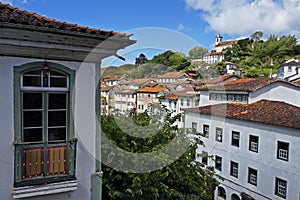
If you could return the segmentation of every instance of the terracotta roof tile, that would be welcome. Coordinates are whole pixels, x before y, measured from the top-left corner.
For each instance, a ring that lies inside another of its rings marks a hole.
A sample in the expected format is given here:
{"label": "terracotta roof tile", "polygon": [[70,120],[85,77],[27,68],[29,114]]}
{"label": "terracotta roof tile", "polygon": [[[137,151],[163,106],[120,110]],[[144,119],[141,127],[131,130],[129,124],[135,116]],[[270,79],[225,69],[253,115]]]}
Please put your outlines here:
{"label": "terracotta roof tile", "polygon": [[219,84],[215,85],[207,86],[202,87],[200,90],[210,90],[215,91],[213,90],[219,91],[217,90],[234,91],[246,91],[251,92],[249,91],[254,91],[265,86],[277,81],[281,81],[277,79],[257,78],[242,78],[244,79],[232,80],[234,81],[223,82]]}
{"label": "terracotta roof tile", "polygon": [[91,28],[84,26],[80,26],[76,24],[73,24],[56,20],[42,16],[38,14],[20,9],[15,7],[8,4],[5,4],[0,2],[0,23],[4,23],[15,24],[30,27],[42,27],[50,30],[53,29],[57,30],[57,29],[65,31],[82,33],[86,33],[94,35],[109,36],[119,35],[126,36],[126,35],[127,34],[110,31],[97,29],[95,28]]}
{"label": "terracotta roof tile", "polygon": [[168,72],[158,77],[161,78],[177,78],[185,73],[183,72],[179,72],[175,71],[177,72]]}
{"label": "terracotta roof tile", "polygon": [[236,75],[232,74],[225,74],[227,75],[223,75],[213,79],[205,80],[204,80],[206,84],[216,84],[222,82],[224,82],[231,78],[235,78],[240,79],[240,77]]}
{"label": "terracotta roof tile", "polygon": [[188,112],[194,112],[202,114],[212,115],[217,116],[231,118],[248,121],[285,127],[300,129],[300,108],[290,104],[283,102],[274,101],[266,100],[261,100],[251,104],[232,103],[228,103],[212,105],[194,108],[184,109]]}

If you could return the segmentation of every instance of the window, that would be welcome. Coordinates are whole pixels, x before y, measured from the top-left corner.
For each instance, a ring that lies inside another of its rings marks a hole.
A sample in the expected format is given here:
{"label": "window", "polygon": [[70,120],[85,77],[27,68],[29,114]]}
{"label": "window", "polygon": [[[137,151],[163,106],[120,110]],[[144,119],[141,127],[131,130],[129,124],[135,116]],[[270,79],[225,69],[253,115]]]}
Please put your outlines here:
{"label": "window", "polygon": [[257,186],[257,170],[249,167],[248,170],[248,183],[253,185],[256,186]]}
{"label": "window", "polygon": [[182,98],[180,101],[180,105],[183,106],[184,104],[184,100]]}
{"label": "window", "polygon": [[222,171],[222,157],[218,156],[215,156],[215,169],[221,171]]}
{"label": "window", "polygon": [[73,91],[69,88],[72,88],[75,80],[75,72],[60,65],[49,63],[33,63],[15,67],[14,72],[15,85],[14,89],[15,97],[15,139],[14,143],[15,147],[15,187],[40,183],[58,182],[64,180],[75,180],[75,175],[76,140],[74,137],[74,128],[72,114],[70,109],[72,106],[72,99]]}
{"label": "window", "polygon": [[275,195],[280,196],[278,197],[286,198],[287,186],[287,181],[276,177],[275,182]]}
{"label": "window", "polygon": [[288,161],[289,155],[289,143],[278,141],[277,146],[277,158],[281,160]]}
{"label": "window", "polygon": [[202,151],[202,163],[205,165],[209,164],[208,163],[208,153],[204,151]]}
{"label": "window", "polygon": [[238,163],[231,161],[230,164],[230,175],[234,177],[238,178]]}
{"label": "window", "polygon": [[249,151],[258,152],[258,147],[259,137],[257,136],[250,135],[249,138]]}
{"label": "window", "polygon": [[203,124],[203,132],[204,136],[208,138],[209,136],[209,125]]}
{"label": "window", "polygon": [[231,145],[234,146],[239,147],[239,143],[240,133],[236,131],[232,131],[232,140]]}
{"label": "window", "polygon": [[223,129],[222,128],[218,128],[217,126],[216,131],[216,141],[221,142],[222,142],[222,135]]}
{"label": "window", "polygon": [[197,123],[196,122],[192,122],[192,129],[195,133],[197,130]]}
{"label": "window", "polygon": [[187,105],[189,108],[190,104],[190,99],[187,99]]}

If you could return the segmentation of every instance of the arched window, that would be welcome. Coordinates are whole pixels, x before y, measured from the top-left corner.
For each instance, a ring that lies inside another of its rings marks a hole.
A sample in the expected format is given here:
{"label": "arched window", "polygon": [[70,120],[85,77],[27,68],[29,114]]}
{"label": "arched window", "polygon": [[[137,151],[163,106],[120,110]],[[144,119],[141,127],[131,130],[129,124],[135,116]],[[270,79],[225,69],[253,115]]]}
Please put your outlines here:
{"label": "arched window", "polygon": [[75,166],[76,140],[74,136],[74,128],[71,107],[72,109],[72,97],[73,92],[71,88],[73,87],[75,78],[75,71],[58,64],[50,63],[42,63],[38,62],[16,67],[14,69],[15,119],[15,186],[31,185],[32,184],[54,182],[64,180],[75,179]]}
{"label": "arched window", "polygon": [[240,197],[236,194],[232,194],[231,199],[232,200],[240,200]]}
{"label": "arched window", "polygon": [[224,199],[225,200],[226,198],[226,192],[224,188],[222,187],[218,187],[218,199]]}

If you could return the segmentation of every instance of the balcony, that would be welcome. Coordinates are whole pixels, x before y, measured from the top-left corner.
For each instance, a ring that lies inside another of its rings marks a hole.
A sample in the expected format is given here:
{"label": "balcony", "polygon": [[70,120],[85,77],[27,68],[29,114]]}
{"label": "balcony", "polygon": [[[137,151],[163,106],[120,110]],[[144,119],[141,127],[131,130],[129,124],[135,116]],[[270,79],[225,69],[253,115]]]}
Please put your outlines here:
{"label": "balcony", "polygon": [[34,142],[30,142],[15,143],[15,182],[14,186],[19,187],[31,185],[36,185],[45,184],[64,181],[75,180],[75,167],[76,155],[77,139],[72,139],[74,140],[62,141]]}

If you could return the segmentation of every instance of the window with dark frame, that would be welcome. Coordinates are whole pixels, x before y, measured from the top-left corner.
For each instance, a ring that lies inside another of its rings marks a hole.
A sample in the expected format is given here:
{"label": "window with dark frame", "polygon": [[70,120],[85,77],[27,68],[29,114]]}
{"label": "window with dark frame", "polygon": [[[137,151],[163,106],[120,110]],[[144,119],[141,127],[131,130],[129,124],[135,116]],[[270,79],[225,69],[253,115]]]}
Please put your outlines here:
{"label": "window with dark frame", "polygon": [[233,131],[232,132],[232,140],[231,145],[234,146],[239,147],[240,133],[241,132]]}
{"label": "window with dark frame", "polygon": [[276,195],[285,199],[286,198],[287,190],[287,181],[279,178],[277,176],[275,179],[275,195]]}
{"label": "window with dark frame", "polygon": [[70,89],[73,85],[75,78],[75,71],[68,69],[65,70],[70,74],[52,67],[45,66],[38,68],[29,68],[33,64],[28,64],[23,67],[15,68],[15,95],[20,97],[20,102],[15,103],[16,111],[15,116],[19,115],[20,120],[15,120],[15,129],[21,130],[16,132],[15,139],[15,180],[14,187],[30,185],[38,183],[58,182],[62,180],[70,180],[75,178],[76,141],[73,130],[73,122],[70,111],[72,101],[70,99],[73,93]]}
{"label": "window with dark frame", "polygon": [[231,161],[230,164],[230,175],[236,178],[238,178],[238,163]]}
{"label": "window with dark frame", "polygon": [[249,138],[249,151],[252,151],[257,153],[258,151],[259,138],[258,136],[250,135]]}
{"label": "window with dark frame", "polygon": [[202,156],[201,154],[202,158],[202,164],[207,165],[208,165],[208,153],[204,151],[202,151]]}
{"label": "window with dark frame", "polygon": [[215,169],[219,171],[222,171],[222,157],[216,155],[215,158]]}
{"label": "window with dark frame", "polygon": [[216,141],[221,142],[222,142],[222,137],[223,129],[218,127],[216,127]]}
{"label": "window with dark frame", "polygon": [[280,141],[278,141],[277,144],[277,158],[281,160],[288,161],[289,159],[289,143],[284,142]]}
{"label": "window with dark frame", "polygon": [[192,128],[193,132],[197,132],[197,123],[196,122],[192,122]]}
{"label": "window with dark frame", "polygon": [[209,125],[205,124],[203,124],[203,132],[204,136],[208,138],[209,136]]}
{"label": "window with dark frame", "polygon": [[249,167],[248,170],[248,183],[253,185],[256,186],[257,186],[257,170]]}

